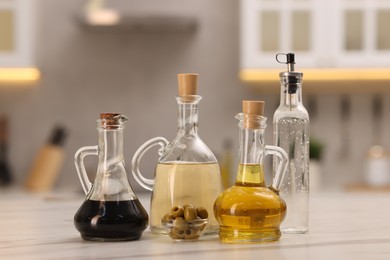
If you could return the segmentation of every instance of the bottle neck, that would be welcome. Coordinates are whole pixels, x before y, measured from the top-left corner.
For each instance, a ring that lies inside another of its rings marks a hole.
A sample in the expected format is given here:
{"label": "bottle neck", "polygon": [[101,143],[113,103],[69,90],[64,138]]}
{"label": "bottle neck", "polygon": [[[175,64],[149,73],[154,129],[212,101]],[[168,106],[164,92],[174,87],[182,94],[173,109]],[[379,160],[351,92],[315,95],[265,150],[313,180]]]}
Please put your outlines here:
{"label": "bottle neck", "polygon": [[178,102],[178,133],[182,135],[197,135],[198,127],[198,108],[199,102],[201,98],[200,96],[194,96],[190,101],[186,100],[186,97],[179,97],[177,98]]}
{"label": "bottle neck", "polygon": [[239,138],[239,167],[236,181],[236,185],[247,186],[264,186],[264,176],[262,166],[263,162],[264,150],[264,129],[257,129],[242,127],[240,127]]}
{"label": "bottle neck", "polygon": [[110,129],[98,128],[99,134],[99,166],[104,168],[100,170],[102,170],[105,172],[107,168],[113,165],[124,162],[123,151],[123,129]]}
{"label": "bottle neck", "polygon": [[290,108],[295,108],[301,105],[302,105],[302,84],[298,83],[290,84],[292,83],[283,83],[282,82],[281,87],[280,105],[283,106]]}

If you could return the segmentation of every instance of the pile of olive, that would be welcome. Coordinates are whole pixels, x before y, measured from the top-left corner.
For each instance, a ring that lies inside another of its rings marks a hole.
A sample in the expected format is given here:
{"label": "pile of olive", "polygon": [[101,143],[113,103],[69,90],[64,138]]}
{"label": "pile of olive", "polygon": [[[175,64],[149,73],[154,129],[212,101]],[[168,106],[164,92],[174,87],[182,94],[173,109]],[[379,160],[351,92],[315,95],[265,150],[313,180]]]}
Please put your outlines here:
{"label": "pile of olive", "polygon": [[185,205],[183,206],[176,206],[172,207],[171,211],[164,216],[162,220],[162,224],[168,229],[168,234],[172,239],[179,240],[194,240],[199,238],[205,229],[207,225],[208,221],[208,213],[206,209],[202,207],[194,207],[190,205]]}

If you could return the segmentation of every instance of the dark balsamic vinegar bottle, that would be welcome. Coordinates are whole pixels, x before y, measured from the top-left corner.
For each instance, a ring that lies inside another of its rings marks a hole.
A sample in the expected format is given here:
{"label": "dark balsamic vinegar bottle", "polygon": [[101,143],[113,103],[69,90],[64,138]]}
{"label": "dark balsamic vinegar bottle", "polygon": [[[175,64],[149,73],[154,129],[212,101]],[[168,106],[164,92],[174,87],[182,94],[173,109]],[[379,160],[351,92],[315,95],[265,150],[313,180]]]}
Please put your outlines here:
{"label": "dark balsamic vinegar bottle", "polygon": [[[146,228],[148,224],[148,215],[133,191],[128,180],[124,164],[123,149],[123,135],[124,123],[128,120],[125,116],[114,113],[105,113],[100,115],[98,122],[99,142],[99,146],[88,146],[80,148],[75,155],[75,164],[83,189],[87,195],[86,199],[77,212],[74,217],[74,224],[77,230],[81,233],[81,237],[86,240],[99,241],[114,241],[135,240],[139,239]],[[84,167],[83,158],[88,155],[98,155],[98,167],[96,177],[93,185],[90,183]]]}

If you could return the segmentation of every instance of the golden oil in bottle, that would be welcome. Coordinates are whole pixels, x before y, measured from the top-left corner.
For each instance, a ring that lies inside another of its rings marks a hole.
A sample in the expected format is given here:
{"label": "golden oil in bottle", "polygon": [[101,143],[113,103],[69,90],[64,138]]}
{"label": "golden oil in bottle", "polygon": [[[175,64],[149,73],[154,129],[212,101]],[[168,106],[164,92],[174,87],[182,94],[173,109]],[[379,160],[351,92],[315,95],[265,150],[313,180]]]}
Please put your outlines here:
{"label": "golden oil in bottle", "polygon": [[220,231],[219,235],[222,242],[233,243],[268,242],[273,241],[277,241],[281,235],[279,227],[286,214],[286,204],[274,190],[265,186],[264,181],[263,166],[260,164],[240,164],[236,182],[232,187],[224,191],[217,199],[214,206],[214,213],[220,225]]}

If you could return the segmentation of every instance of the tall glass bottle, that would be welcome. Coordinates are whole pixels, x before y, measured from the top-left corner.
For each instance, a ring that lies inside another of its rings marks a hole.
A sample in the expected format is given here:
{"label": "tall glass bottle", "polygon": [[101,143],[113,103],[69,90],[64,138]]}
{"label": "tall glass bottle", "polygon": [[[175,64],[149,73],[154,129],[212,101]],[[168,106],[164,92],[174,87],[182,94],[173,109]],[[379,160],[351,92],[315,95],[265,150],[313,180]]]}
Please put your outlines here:
{"label": "tall glass bottle", "polygon": [[[215,202],[214,207],[214,213],[220,225],[220,230],[219,235],[222,242],[231,243],[248,243],[277,241],[281,235],[279,227],[285,216],[286,212],[286,205],[283,199],[278,195],[278,190],[286,169],[287,163],[287,154],[279,147],[265,145],[264,140],[264,133],[266,125],[266,117],[262,117],[263,113],[264,102],[260,101],[243,101],[243,113],[238,114],[236,117],[239,121],[240,132],[239,133],[239,164],[237,176],[234,186],[230,187],[221,194]],[[280,158],[280,162],[277,168],[277,173],[271,186],[267,187],[264,180],[263,163],[263,159],[267,154],[272,154]]]}
{"label": "tall glass bottle", "polygon": [[[309,115],[302,102],[302,73],[294,71],[294,67],[295,61],[293,53],[285,54],[287,60],[286,62],[279,61],[279,56],[284,54],[278,54],[276,57],[278,62],[287,64],[288,70],[279,74],[281,87],[280,104],[274,114],[273,122],[274,136],[274,145],[281,147],[287,152],[289,160],[286,176],[281,186],[280,193],[285,200],[289,209],[285,220],[281,228],[283,233],[304,233],[308,232],[309,182]],[[279,158],[275,157],[273,162],[278,163]]]}
{"label": "tall glass bottle", "polygon": [[[169,143],[164,137],[158,137],[151,139],[142,145],[136,152],[132,161],[132,172],[135,178],[141,186],[148,190],[152,191],[150,215],[150,228],[153,233],[158,234],[167,234],[161,223],[163,217],[171,211],[172,207],[177,206],[191,205],[195,207],[204,207],[208,212],[209,224],[206,229],[204,234],[218,234],[219,226],[212,213],[213,205],[215,200],[222,191],[221,179],[219,166],[215,156],[201,139],[198,134],[198,108],[201,96],[197,95],[197,74],[178,74],[179,95],[176,99],[178,104],[178,125],[176,137]],[[160,156],[155,172],[155,179],[148,179],[143,176],[139,170],[139,163],[144,153],[154,145],[161,145]]]}
{"label": "tall glass bottle", "polygon": [[[81,237],[86,240],[103,241],[111,241],[134,240],[139,239],[146,228],[148,224],[148,217],[147,213],[134,193],[128,180],[124,164],[123,147],[123,135],[124,123],[128,120],[125,116],[114,113],[103,113],[98,121],[99,142],[99,146],[88,146],[80,148],[75,155],[75,164],[80,180],[82,186],[87,196],[84,202],[74,216],[74,224],[77,230],[81,233]],[[84,167],[83,158],[88,155],[98,155],[98,167],[96,177],[93,185],[90,183]]]}

